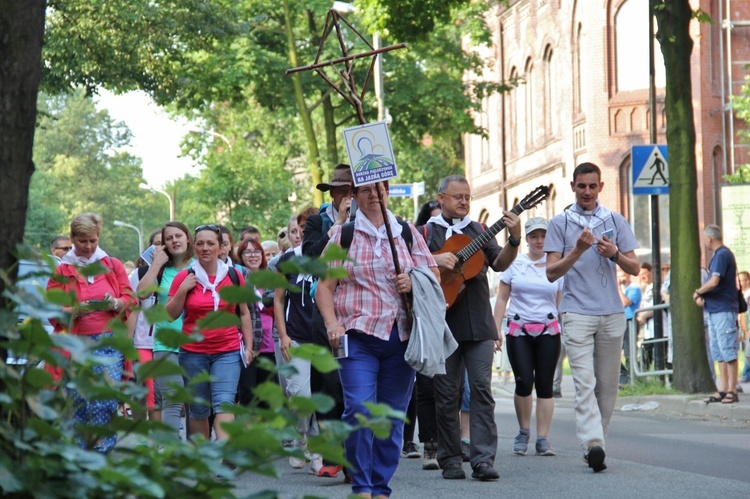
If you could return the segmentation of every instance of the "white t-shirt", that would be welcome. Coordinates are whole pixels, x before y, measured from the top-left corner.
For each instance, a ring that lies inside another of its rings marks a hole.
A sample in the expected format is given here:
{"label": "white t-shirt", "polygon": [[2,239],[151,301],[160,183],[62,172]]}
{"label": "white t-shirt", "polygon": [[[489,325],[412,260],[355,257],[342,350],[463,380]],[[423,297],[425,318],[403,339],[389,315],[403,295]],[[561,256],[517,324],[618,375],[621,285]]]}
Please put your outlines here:
{"label": "white t-shirt", "polygon": [[558,315],[557,300],[557,294],[563,290],[564,279],[562,278],[552,283],[546,278],[546,255],[533,263],[527,254],[520,254],[506,271],[501,274],[500,280],[511,287],[509,304],[506,311],[507,317],[513,319],[517,314],[520,322],[548,322],[548,315],[551,314],[556,319]]}
{"label": "white t-shirt", "polygon": [[[148,298],[141,300],[140,303],[141,310],[138,314],[134,334],[134,347],[138,349],[153,349],[154,340],[151,328],[143,312],[155,304],[155,299],[154,294]],[[135,291],[140,281],[138,277],[138,269],[136,268],[131,273],[129,277],[130,284],[132,289]]]}

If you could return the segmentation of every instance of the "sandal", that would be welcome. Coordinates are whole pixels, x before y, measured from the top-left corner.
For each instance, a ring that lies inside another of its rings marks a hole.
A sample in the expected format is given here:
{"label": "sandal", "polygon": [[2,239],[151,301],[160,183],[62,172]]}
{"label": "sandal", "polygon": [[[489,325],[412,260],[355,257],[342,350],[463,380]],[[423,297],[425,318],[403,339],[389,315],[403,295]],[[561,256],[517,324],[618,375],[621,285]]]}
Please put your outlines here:
{"label": "sandal", "polygon": [[720,401],[724,404],[738,403],[739,399],[736,392],[727,392],[725,397]]}
{"label": "sandal", "polygon": [[723,401],[727,395],[727,392],[725,392],[717,391],[716,394],[704,399],[704,403],[707,405],[710,403],[714,403],[723,402]]}

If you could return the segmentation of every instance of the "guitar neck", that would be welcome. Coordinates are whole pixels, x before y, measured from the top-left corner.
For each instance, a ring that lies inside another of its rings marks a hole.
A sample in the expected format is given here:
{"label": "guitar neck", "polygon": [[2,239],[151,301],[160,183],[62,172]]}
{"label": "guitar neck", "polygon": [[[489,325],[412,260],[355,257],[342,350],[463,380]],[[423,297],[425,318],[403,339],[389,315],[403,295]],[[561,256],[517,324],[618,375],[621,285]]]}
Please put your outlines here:
{"label": "guitar neck", "polygon": [[[493,238],[501,231],[505,228],[505,224],[503,223],[502,218],[475,238],[473,239],[471,243],[457,253],[456,254],[460,261],[463,262],[471,258],[476,252],[480,250]],[[525,210],[522,205],[518,204],[510,211],[518,215]]]}

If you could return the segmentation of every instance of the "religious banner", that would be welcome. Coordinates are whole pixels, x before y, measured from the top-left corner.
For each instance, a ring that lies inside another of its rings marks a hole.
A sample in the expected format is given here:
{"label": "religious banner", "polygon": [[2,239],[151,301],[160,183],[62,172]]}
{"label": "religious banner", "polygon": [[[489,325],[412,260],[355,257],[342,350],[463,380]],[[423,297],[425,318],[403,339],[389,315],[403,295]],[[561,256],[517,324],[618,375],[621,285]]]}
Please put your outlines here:
{"label": "religious banner", "polygon": [[355,186],[363,185],[392,179],[398,176],[395,158],[386,122],[376,122],[343,129],[343,135],[352,171]]}

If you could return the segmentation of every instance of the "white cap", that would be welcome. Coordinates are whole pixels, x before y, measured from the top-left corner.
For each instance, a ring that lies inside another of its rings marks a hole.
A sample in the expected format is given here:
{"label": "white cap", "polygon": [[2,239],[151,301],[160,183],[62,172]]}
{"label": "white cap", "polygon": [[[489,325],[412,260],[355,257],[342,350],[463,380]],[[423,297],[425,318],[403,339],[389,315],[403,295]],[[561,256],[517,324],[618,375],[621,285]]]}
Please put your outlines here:
{"label": "white cap", "polygon": [[549,221],[542,217],[533,217],[528,220],[525,224],[525,235],[527,235],[535,230],[541,229],[547,231]]}

